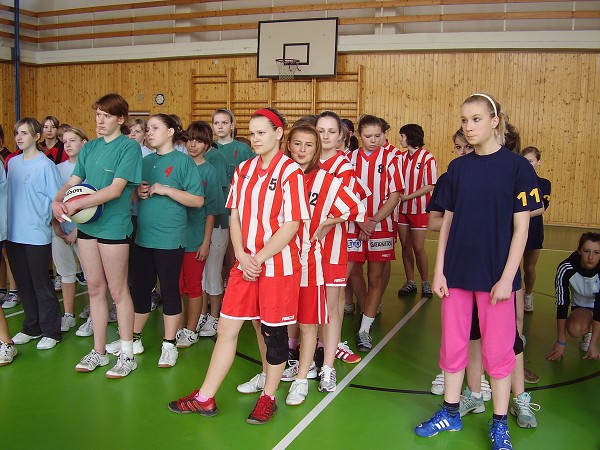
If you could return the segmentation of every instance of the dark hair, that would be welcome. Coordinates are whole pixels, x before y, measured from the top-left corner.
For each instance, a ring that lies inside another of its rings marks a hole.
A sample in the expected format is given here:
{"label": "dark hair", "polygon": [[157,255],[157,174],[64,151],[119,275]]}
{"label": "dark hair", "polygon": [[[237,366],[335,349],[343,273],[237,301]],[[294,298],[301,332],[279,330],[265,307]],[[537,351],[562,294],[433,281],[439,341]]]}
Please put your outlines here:
{"label": "dark hair", "polygon": [[381,120],[382,126],[382,130],[385,134],[390,128],[390,126],[388,122],[383,118],[378,118]]}
{"label": "dark hair", "polygon": [[55,128],[57,128],[60,126],[60,122],[58,118],[54,116],[50,115],[49,115],[44,118],[45,119],[41,122],[43,126],[48,121],[50,121]]}
{"label": "dark hair", "polygon": [[286,140],[286,144],[284,150],[284,155],[291,157],[291,153],[288,147],[292,141],[293,137],[296,132],[300,132],[310,134],[315,138],[316,145],[315,152],[312,159],[308,164],[304,172],[309,173],[315,170],[318,170],[322,149],[320,135],[317,129],[313,126],[309,124],[305,123],[298,125],[294,125],[290,131]]}
{"label": "dark hair", "polygon": [[93,109],[99,109],[107,113],[115,116],[122,117],[127,121],[129,112],[129,106],[126,100],[120,95],[115,93],[111,93],[104,96],[97,100],[92,106]]}
{"label": "dark hair", "polygon": [[2,126],[0,124],[0,145],[3,145],[4,143],[5,136],[4,133]]}
{"label": "dark hair", "polygon": [[341,134],[343,132],[344,127],[340,118],[338,114],[333,111],[327,110],[322,112],[317,116],[316,124],[317,123],[318,125],[318,121],[322,118],[331,118],[335,120],[339,130]]}
{"label": "dark hair", "polygon": [[316,115],[306,115],[301,117],[294,123],[294,127],[307,124],[311,126],[316,127],[317,119],[318,121],[318,116]]}
{"label": "dark hair", "polygon": [[510,150],[515,153],[521,154],[521,146],[520,135],[517,127],[507,122],[506,121],[505,127],[505,131],[504,135],[505,139],[504,146]]}
{"label": "dark hair", "polygon": [[149,119],[155,118],[164,124],[167,128],[171,128],[175,131],[172,137],[173,143],[180,141],[186,142],[188,139],[187,135],[179,123],[178,124],[173,115],[169,115],[161,113],[152,115]]}
{"label": "dark hair", "polygon": [[204,121],[196,121],[189,124],[186,133],[189,141],[195,140],[209,146],[213,143],[213,131],[211,125]]}
{"label": "dark hair", "polygon": [[541,152],[537,147],[531,146],[524,148],[521,152],[522,155],[525,156],[530,153],[533,153],[535,156],[537,161],[541,161]]}
{"label": "dark hair", "polygon": [[404,134],[406,136],[408,145],[413,148],[418,148],[424,146],[424,133],[423,129],[420,125],[416,124],[406,124],[401,127],[399,131],[400,134]]}
{"label": "dark hair", "polygon": [[353,122],[350,119],[344,118],[342,119],[341,120],[342,124],[352,133],[355,131]]}
{"label": "dark hair", "polygon": [[383,132],[383,125],[380,118],[377,117],[373,115],[365,114],[360,117],[358,124],[358,133],[360,134],[363,129],[368,126],[378,126]]}
{"label": "dark hair", "polygon": [[578,249],[576,250],[581,250],[586,241],[596,242],[600,242],[600,233],[596,232],[587,232],[582,234],[579,240]]}
{"label": "dark hair", "polygon": [[[35,135],[38,134],[41,136],[42,132],[42,126],[35,118],[29,117],[25,117],[18,121],[14,126],[14,134],[16,137],[19,127],[25,125],[31,135],[35,140]],[[40,143],[36,141],[36,147],[39,151],[43,151],[43,148]]]}
{"label": "dark hair", "polygon": [[490,94],[484,93],[476,93],[467,98],[462,104],[476,103],[480,103],[484,104],[491,117],[498,117],[499,119],[498,125],[496,130],[501,144],[505,145],[505,139],[506,125],[504,112],[502,111],[501,106]]}

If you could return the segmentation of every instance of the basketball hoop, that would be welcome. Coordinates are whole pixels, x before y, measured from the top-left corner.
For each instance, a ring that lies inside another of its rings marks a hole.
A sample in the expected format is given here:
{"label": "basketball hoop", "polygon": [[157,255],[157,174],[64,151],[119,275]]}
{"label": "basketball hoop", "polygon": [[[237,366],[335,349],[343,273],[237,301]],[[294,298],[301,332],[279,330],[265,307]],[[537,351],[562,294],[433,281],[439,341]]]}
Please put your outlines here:
{"label": "basketball hoop", "polygon": [[279,72],[279,80],[293,80],[296,72],[301,71],[299,67],[300,61],[297,59],[287,59],[275,59],[278,66]]}

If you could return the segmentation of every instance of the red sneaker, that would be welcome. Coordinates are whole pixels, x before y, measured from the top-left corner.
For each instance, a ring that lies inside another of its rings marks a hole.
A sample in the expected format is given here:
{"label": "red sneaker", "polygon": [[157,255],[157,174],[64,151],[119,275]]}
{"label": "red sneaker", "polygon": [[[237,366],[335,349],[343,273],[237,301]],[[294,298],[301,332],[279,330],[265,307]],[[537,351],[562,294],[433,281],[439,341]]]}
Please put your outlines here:
{"label": "red sneaker", "polygon": [[254,424],[263,424],[269,421],[274,414],[277,410],[277,407],[275,399],[272,400],[269,395],[261,395],[258,400],[256,404],[254,409],[247,419],[247,423]]}
{"label": "red sneaker", "polygon": [[168,408],[173,412],[180,414],[197,413],[204,416],[215,416],[218,412],[215,400],[214,398],[210,398],[205,402],[200,402],[195,398],[199,391],[195,390],[192,394],[169,403]]}
{"label": "red sneaker", "polygon": [[343,342],[344,343],[339,343],[336,352],[335,357],[347,363],[354,364],[360,362],[362,358],[358,355],[354,353],[350,349],[347,345],[347,341]]}

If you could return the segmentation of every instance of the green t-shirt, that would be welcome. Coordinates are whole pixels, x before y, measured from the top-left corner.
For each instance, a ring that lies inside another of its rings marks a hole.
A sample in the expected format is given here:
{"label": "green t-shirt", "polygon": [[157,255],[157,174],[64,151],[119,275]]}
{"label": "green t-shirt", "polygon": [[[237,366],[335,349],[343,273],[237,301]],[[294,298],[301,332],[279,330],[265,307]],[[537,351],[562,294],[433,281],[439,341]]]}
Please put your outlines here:
{"label": "green t-shirt", "polygon": [[234,139],[233,141],[227,144],[222,144],[218,142],[215,142],[218,148],[224,155],[227,163],[227,174],[229,183],[231,183],[235,172],[235,170],[240,163],[251,158],[255,155],[247,144]]}
{"label": "green t-shirt", "polygon": [[196,165],[204,191],[205,198],[203,207],[199,208],[188,208],[188,218],[186,230],[187,232],[187,245],[185,249],[186,252],[196,252],[204,240],[206,218],[210,215],[215,216],[221,214],[225,211],[225,201],[222,190],[218,184],[217,179],[216,171],[210,163],[206,162],[202,164]]}
{"label": "green t-shirt", "polygon": [[108,143],[102,138],[95,139],[86,143],[80,152],[73,174],[99,190],[112,184],[114,178],[121,178],[128,182],[125,188],[119,197],[105,203],[102,215],[94,222],[78,225],[79,230],[93,237],[106,239],[119,240],[131,235],[133,228],[131,221],[131,200],[133,189],[141,182],[142,162],[140,147],[136,141],[125,136],[121,135]]}
{"label": "green t-shirt", "polygon": [[[218,150],[213,147],[211,147],[207,153],[205,153],[204,157],[215,169],[217,174],[217,178],[219,181],[223,191],[224,198],[227,198],[229,191],[229,180],[227,176],[227,162],[224,155]],[[225,210],[227,211],[215,217],[215,228],[229,229],[229,210]]]}
{"label": "green t-shirt", "polygon": [[[155,194],[138,202],[138,227],[135,241],[137,245],[148,248],[159,249],[175,249],[186,246],[187,207],[164,195]],[[189,156],[174,150],[166,154],[153,153],[143,158],[142,180],[147,181],[150,186],[157,183],[203,197],[204,191],[195,163]]]}

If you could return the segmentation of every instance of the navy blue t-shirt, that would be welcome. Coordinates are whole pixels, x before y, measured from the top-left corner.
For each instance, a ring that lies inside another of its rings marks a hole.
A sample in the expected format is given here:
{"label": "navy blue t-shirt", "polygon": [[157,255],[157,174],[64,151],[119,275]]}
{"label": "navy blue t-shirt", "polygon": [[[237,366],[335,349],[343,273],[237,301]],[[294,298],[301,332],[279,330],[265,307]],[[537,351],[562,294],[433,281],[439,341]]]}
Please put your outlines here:
{"label": "navy blue t-shirt", "polygon": [[[544,237],[543,216],[532,217],[530,220],[528,238],[526,246],[527,250],[541,249],[543,244]],[[548,179],[537,177],[538,185],[542,198],[542,200],[545,210],[548,210],[551,192],[551,183]]]}
{"label": "navy blue t-shirt", "polygon": [[[535,171],[529,162],[521,156],[502,146],[498,151],[488,155],[479,155],[475,152],[456,159],[450,163],[445,182],[438,199],[440,206],[454,213],[445,254],[444,273],[449,288],[458,288],[470,291],[489,292],[500,279],[508,257],[513,233],[513,213],[535,210],[542,206]],[[513,282],[513,291],[519,290],[521,283],[520,274],[518,270]]]}
{"label": "navy blue t-shirt", "polygon": [[438,177],[438,178],[429,201],[426,208],[426,212],[429,213],[433,211],[438,212],[444,213],[445,210],[439,204],[438,200],[440,193],[443,189],[446,178],[446,173],[444,173]]}

